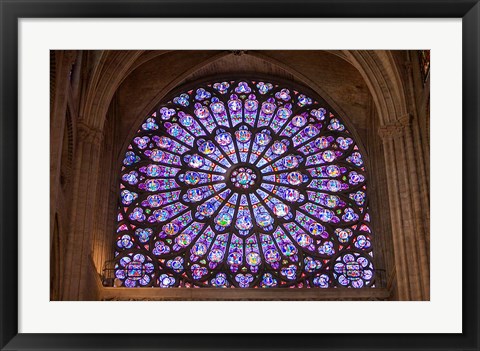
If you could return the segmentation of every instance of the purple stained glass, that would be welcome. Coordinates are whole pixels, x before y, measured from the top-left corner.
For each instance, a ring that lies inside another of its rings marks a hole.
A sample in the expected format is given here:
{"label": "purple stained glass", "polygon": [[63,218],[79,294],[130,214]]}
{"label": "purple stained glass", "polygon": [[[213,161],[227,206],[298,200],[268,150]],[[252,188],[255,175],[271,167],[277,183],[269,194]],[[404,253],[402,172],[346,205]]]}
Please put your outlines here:
{"label": "purple stained glass", "polygon": [[343,119],[326,103],[308,89],[304,91],[271,81],[244,79],[233,79],[188,87],[168,101],[163,101],[141,124],[122,158],[115,244],[115,286],[173,288],[210,287],[225,288],[280,288],[285,287],[328,288],[343,287],[362,288],[374,285],[373,249],[364,160],[361,149],[352,137]]}

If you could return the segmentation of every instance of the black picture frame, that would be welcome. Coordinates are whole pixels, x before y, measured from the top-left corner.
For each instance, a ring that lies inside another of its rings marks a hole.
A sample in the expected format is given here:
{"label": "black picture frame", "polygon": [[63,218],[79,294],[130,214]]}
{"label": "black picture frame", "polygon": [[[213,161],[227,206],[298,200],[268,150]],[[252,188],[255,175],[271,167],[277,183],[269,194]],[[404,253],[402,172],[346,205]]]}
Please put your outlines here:
{"label": "black picture frame", "polygon": [[[479,260],[478,181],[479,119],[480,5],[477,0],[422,0],[418,1],[356,0],[279,0],[275,1],[225,0],[174,0],[161,1],[155,0],[93,1],[85,0],[63,1],[49,0],[27,1],[0,0],[1,22],[1,82],[0,157],[1,229],[0,244],[1,252],[0,345],[3,350],[148,350],[181,350],[185,349],[208,350],[264,350],[308,350],[312,349],[345,350],[418,350],[422,349],[479,350],[479,307],[478,300]],[[17,152],[18,126],[18,19],[23,18],[60,18],[164,17],[312,17],[349,18],[358,17],[377,18],[381,17],[422,18],[462,18],[463,92],[463,134],[463,219],[463,333],[457,334],[250,334],[239,337],[229,334],[161,334],[18,334],[18,296],[16,263],[18,259],[17,235],[18,231],[18,156]]]}

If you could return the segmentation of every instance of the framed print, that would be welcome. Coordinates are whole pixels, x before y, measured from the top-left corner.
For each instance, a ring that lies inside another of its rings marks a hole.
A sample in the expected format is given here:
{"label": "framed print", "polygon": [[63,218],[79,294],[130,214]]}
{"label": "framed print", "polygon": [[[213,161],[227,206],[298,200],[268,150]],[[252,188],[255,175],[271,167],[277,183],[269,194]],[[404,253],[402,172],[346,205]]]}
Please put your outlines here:
{"label": "framed print", "polygon": [[479,2],[430,1],[419,4],[386,1],[345,3],[324,1],[302,2],[169,2],[7,1],[2,3],[2,263],[1,348],[7,350],[40,349],[359,349],[478,349],[478,220],[478,68]]}

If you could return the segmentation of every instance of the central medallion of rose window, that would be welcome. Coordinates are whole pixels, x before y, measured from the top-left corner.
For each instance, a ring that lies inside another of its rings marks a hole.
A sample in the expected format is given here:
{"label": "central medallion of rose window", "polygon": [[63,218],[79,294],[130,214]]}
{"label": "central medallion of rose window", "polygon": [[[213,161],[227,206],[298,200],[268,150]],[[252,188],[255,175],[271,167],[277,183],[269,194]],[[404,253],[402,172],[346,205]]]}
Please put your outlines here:
{"label": "central medallion of rose window", "polygon": [[244,189],[248,189],[252,188],[255,184],[257,179],[257,176],[251,168],[244,167],[240,167],[236,169],[231,173],[230,181],[235,186],[233,187]]}

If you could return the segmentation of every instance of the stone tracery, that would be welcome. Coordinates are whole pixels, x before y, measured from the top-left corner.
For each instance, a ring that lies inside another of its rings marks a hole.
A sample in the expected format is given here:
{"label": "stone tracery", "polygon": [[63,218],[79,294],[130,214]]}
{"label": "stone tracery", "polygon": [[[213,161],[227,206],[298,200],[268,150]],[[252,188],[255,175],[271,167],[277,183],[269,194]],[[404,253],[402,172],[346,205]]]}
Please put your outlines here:
{"label": "stone tracery", "polygon": [[365,170],[361,154],[350,133],[334,111],[321,101],[284,85],[255,80],[233,80],[203,84],[178,95],[162,105],[147,117],[126,152],[122,169],[121,196],[116,237],[116,286],[201,287],[326,287],[345,286],[357,288],[373,285],[373,273],[370,220],[366,200]]}

